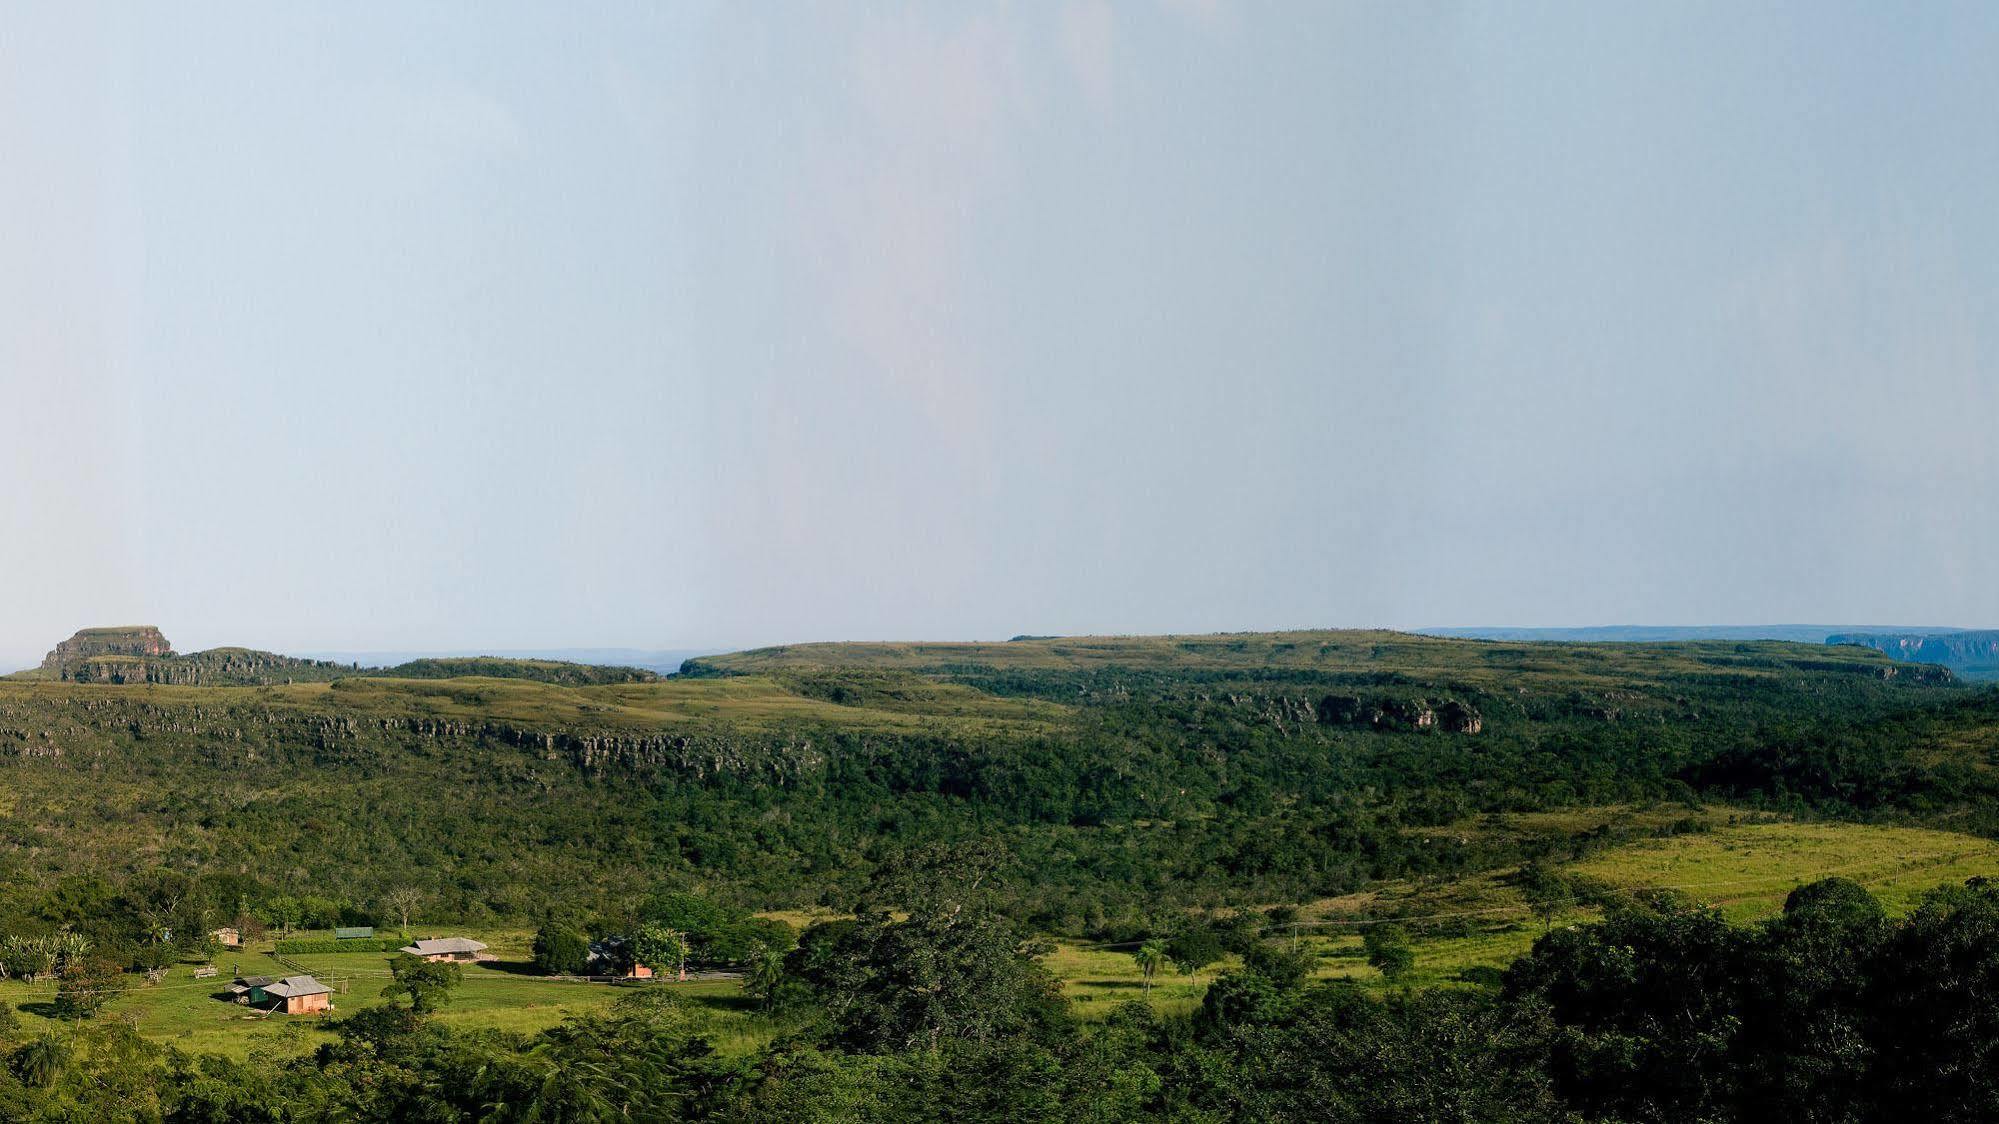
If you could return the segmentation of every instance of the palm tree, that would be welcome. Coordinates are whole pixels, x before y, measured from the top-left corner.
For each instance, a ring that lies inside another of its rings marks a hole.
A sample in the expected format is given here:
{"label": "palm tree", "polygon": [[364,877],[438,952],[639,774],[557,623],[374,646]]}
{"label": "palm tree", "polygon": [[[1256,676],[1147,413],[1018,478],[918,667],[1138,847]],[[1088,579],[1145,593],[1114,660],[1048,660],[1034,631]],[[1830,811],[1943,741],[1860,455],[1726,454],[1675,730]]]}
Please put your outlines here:
{"label": "palm tree", "polygon": [[62,1043],[52,1034],[46,1034],[22,1048],[17,1058],[17,1071],[23,1083],[31,1087],[46,1088],[54,1083],[64,1063],[66,1051]]}
{"label": "palm tree", "polygon": [[747,991],[758,999],[763,1010],[768,1011],[774,1006],[784,974],[784,954],[767,946],[759,945],[754,952],[749,963],[745,982]]}
{"label": "palm tree", "polygon": [[1133,955],[1142,973],[1145,992],[1149,993],[1155,975],[1168,964],[1168,956],[1164,947],[1157,940],[1145,942]]}

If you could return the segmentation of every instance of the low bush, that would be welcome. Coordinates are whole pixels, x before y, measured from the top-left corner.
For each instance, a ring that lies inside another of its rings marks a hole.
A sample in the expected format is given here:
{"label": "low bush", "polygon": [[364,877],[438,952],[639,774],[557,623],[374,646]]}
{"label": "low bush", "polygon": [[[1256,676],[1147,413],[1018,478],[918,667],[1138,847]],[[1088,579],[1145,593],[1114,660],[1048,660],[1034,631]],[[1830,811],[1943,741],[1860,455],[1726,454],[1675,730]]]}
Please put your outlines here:
{"label": "low bush", "polygon": [[341,953],[371,953],[394,952],[409,942],[399,937],[357,939],[309,938],[295,938],[276,942],[275,951],[282,955]]}

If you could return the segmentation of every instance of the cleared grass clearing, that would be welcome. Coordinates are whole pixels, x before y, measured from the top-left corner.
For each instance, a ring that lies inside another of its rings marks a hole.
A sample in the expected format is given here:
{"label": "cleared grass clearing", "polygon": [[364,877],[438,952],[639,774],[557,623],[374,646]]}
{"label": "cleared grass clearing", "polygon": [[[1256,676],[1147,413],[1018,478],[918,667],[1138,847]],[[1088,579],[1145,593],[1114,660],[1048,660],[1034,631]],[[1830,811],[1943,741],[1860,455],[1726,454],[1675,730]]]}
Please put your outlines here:
{"label": "cleared grass clearing", "polygon": [[1718,907],[1732,922],[1749,922],[1777,914],[1790,890],[1819,878],[1841,875],[1867,886],[1894,915],[1909,911],[1923,893],[1942,883],[1961,882],[1971,877],[1999,875],[1999,842],[1961,834],[1915,828],[1833,823],[1767,823],[1742,825],[1709,833],[1647,840],[1621,847],[1567,868],[1623,888],[1669,888]]}
{"label": "cleared grass clearing", "polygon": [[1222,971],[1241,966],[1239,960],[1232,956],[1200,973],[1185,975],[1169,967],[1155,975],[1149,995],[1145,988],[1143,976],[1130,950],[1097,947],[1065,940],[1041,960],[1062,982],[1063,994],[1074,1003],[1078,1017],[1092,1020],[1107,1017],[1118,1004],[1133,1001],[1148,1001],[1157,1011],[1180,1014],[1197,1008],[1209,983]]}
{"label": "cleared grass clearing", "polygon": [[[1906,914],[1931,889],[1977,876],[1999,876],[1999,843],[1956,833],[1904,827],[1833,823],[1762,822],[1723,827],[1707,832],[1636,841],[1561,868],[1563,872],[1596,879],[1618,891],[1669,890],[1717,908],[1731,923],[1750,924],[1777,915],[1792,889],[1820,878],[1838,876],[1858,881],[1879,897],[1892,915]],[[1430,913],[1467,912],[1467,917],[1430,920],[1471,927],[1473,931],[1415,938],[1416,970],[1409,982],[1420,985],[1455,981],[1467,968],[1500,968],[1529,950],[1545,926],[1531,915],[1520,892],[1497,877],[1487,876],[1454,884],[1453,893],[1425,899],[1442,907]],[[1550,925],[1573,924],[1598,917],[1597,909],[1570,908],[1550,919]],[[1327,972],[1379,979],[1363,962],[1353,961]],[[1336,942],[1358,949],[1357,935]]]}
{"label": "cleared grass clearing", "polygon": [[[1929,890],[1978,876],[1999,877],[1999,842],[1945,831],[1847,823],[1743,822],[1750,814],[1712,808],[1697,816],[1713,830],[1638,840],[1559,868],[1563,874],[1584,876],[1616,891],[1669,890],[1719,909],[1731,923],[1750,924],[1777,915],[1792,889],[1831,875],[1851,878],[1875,893],[1892,915],[1906,914]],[[1522,894],[1500,872],[1460,880],[1386,883],[1355,895],[1313,903],[1294,927],[1273,927],[1270,936],[1297,941],[1319,956],[1316,978],[1353,978],[1368,987],[1460,985],[1470,969],[1501,969],[1524,954],[1548,928],[1594,921],[1602,911],[1580,905],[1562,909],[1545,922],[1533,916]],[[1114,1000],[1146,999],[1131,951],[1065,944],[1043,961],[1060,975],[1083,1016],[1107,1014]],[[1393,986],[1365,961],[1360,932],[1386,921],[1409,929],[1416,967]],[[1150,1000],[1161,1012],[1194,1009],[1208,981],[1231,961],[1192,979],[1174,974],[1156,979]],[[1621,809],[1561,812],[1562,823],[1519,822],[1521,829],[1570,828],[1631,821]],[[1685,819],[1685,813],[1647,813],[1663,825]]]}
{"label": "cleared grass clearing", "polygon": [[[235,1058],[300,1056],[331,1040],[330,1024],[356,1011],[385,1003],[379,994],[390,978],[387,953],[318,953],[275,958],[265,944],[260,950],[218,954],[217,976],[196,980],[193,965],[175,965],[157,985],[136,974],[125,977],[126,992],[106,1005],[96,1019],[126,1022],[145,1037],[192,1052],[213,1053]],[[491,1029],[527,1034],[557,1025],[565,1019],[604,1008],[636,987],[664,987],[687,1004],[700,1030],[723,1053],[749,1052],[778,1032],[772,1024],[753,1017],[736,980],[625,984],[548,979],[527,971],[527,933],[508,931],[466,933],[486,942],[500,960],[464,966],[463,981],[436,1019],[457,1029]],[[302,968],[333,989],[333,1012],[296,1016],[262,1014],[227,1000],[225,990],[235,975],[292,975]],[[54,983],[0,982],[0,1001],[16,1007],[29,1034],[63,1025],[53,1012]]]}

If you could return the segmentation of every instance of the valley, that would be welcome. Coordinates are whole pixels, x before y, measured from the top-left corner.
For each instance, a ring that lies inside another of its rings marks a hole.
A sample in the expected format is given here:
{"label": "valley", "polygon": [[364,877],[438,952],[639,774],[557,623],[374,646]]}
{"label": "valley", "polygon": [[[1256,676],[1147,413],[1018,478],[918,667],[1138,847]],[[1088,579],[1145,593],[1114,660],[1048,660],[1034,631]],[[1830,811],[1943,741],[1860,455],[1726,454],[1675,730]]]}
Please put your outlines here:
{"label": "valley", "polygon": [[[1288,1035],[1295,1019],[1362,1018],[1374,1043],[1441,1032],[1451,1020],[1542,1018],[1601,931],[1645,950],[1650,926],[1746,950],[1784,939],[1801,894],[1858,893],[1889,927],[1931,925],[1945,893],[1978,895],[1999,866],[1999,695],[1934,667],[1896,662],[1871,649],[1771,642],[1523,644],[1357,631],[1020,640],[1002,643],[805,645],[691,659],[675,677],[491,657],[290,682],[185,684],[156,661],[124,681],[43,674],[0,680],[0,1001],[13,1048],[65,1041],[81,1080],[123,1049],[328,1107],[355,1104],[354,1066],[382,1067],[399,1099],[474,1055],[495,1080],[538,1081],[611,1040],[624,1052],[603,1080],[706,1081],[716,1118],[755,1119],[759,1099],[879,1089],[878,1067],[995,1064],[993,1051],[1034,1050],[1076,1081],[1116,1042],[1129,1088],[1106,1113],[1200,1117],[1221,1086],[1276,1095],[1231,1035]],[[482,958],[435,972],[379,940],[343,943],[336,931],[475,938]],[[331,1010],[291,1015],[227,998],[279,978],[325,992]],[[1536,1085],[1506,1113],[1593,1093],[1535,1054]],[[1526,1049],[1553,1050],[1542,1031],[1508,1030]],[[1467,1095],[1494,1089],[1482,1071],[1457,1075]],[[780,1079],[771,1068],[801,1056],[814,1068]]]}

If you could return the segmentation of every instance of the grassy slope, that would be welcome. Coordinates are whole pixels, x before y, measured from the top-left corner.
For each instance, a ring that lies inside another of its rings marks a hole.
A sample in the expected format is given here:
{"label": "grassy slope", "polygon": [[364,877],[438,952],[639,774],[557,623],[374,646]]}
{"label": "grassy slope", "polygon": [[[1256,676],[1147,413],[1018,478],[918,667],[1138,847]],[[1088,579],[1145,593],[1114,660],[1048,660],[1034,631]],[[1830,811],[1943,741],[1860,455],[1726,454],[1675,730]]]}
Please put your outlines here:
{"label": "grassy slope", "polygon": [[[1907,913],[1928,889],[1978,876],[1999,876],[1999,842],[1948,832],[1873,825],[1789,822],[1716,810],[1708,813],[1719,825],[1711,831],[1633,842],[1562,868],[1565,872],[1591,876],[1619,890],[1670,889],[1719,909],[1732,923],[1750,923],[1777,915],[1791,889],[1817,878],[1838,875],[1863,883],[1896,915]],[[1294,933],[1321,955],[1320,977],[1350,977],[1378,987],[1387,984],[1364,960],[1359,935],[1366,919],[1402,916],[1415,931],[1416,970],[1407,982],[1420,986],[1452,983],[1469,967],[1501,968],[1526,952],[1543,930],[1518,892],[1499,877],[1483,876],[1450,883],[1386,885],[1348,899],[1325,902],[1306,912]],[[1065,942],[1048,960],[1085,1017],[1105,1013],[1114,1002],[1142,997],[1142,979],[1128,950]],[[1150,997],[1163,1010],[1190,1010],[1213,975],[1233,965],[1229,960],[1195,977],[1174,974],[1158,979]],[[1594,919],[1596,909],[1570,908],[1551,922],[1556,926]],[[1573,818],[1603,822],[1626,817],[1616,810],[1581,811]],[[1421,928],[1442,922],[1467,932],[1424,935]]]}

